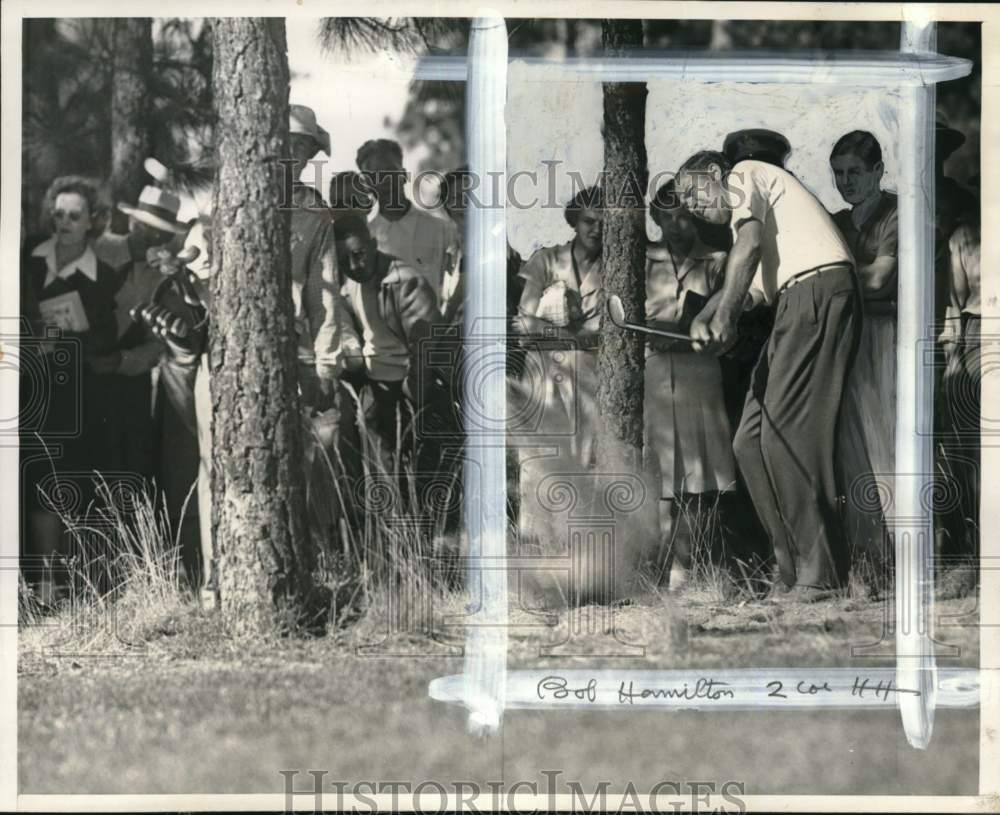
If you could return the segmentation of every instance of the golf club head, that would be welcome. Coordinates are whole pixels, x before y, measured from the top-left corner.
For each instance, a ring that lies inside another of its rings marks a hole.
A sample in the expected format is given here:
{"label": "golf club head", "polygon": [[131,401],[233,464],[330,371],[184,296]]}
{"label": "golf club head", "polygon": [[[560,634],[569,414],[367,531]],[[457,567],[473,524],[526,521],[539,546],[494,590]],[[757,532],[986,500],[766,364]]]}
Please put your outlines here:
{"label": "golf club head", "polygon": [[621,326],[625,321],[625,313],[623,304],[619,295],[609,295],[607,301],[607,308],[610,318],[615,325]]}
{"label": "golf club head", "polygon": [[687,334],[655,328],[651,328],[637,323],[630,323],[625,320],[624,307],[620,297],[616,295],[609,295],[607,299],[607,309],[610,318],[615,325],[621,328],[649,335],[671,339],[680,342],[690,343],[692,340]]}

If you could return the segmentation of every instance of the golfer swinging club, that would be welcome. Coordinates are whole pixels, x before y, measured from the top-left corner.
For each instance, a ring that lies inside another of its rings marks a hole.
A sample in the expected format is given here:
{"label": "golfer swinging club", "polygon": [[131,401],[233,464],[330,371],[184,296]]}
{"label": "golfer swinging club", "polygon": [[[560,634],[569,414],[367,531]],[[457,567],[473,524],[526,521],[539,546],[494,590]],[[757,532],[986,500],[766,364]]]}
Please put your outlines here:
{"label": "golfer swinging club", "polygon": [[850,251],[821,203],[789,172],[769,163],[747,159],[732,166],[721,153],[705,151],[688,158],[678,173],[678,188],[683,204],[696,216],[714,224],[730,224],[735,241],[726,263],[724,285],[692,323],[690,332],[696,350],[719,354],[735,340],[737,320],[755,272],[766,303],[776,303],[774,329],[756,364],[733,450],[758,514],[770,538],[783,582],[790,588],[781,599],[807,601],[823,599],[845,586],[849,566],[846,542],[840,526],[834,471],[834,440],[842,392],[861,329],[861,297]]}

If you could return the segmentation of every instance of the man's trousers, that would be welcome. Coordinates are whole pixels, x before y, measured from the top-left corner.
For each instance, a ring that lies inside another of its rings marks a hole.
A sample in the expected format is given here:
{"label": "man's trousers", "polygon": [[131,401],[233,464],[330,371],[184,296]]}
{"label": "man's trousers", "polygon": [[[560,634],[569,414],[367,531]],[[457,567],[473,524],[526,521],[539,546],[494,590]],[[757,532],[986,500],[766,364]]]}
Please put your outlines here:
{"label": "man's trousers", "polygon": [[733,441],[736,458],[759,517],[769,535],[783,582],[788,586],[830,588],[845,586],[849,567],[847,543],[843,532],[834,472],[835,434],[846,377],[857,347],[862,319],[860,291],[853,271],[847,266],[818,273],[784,290],[778,296],[773,331],[755,367],[740,426]]}

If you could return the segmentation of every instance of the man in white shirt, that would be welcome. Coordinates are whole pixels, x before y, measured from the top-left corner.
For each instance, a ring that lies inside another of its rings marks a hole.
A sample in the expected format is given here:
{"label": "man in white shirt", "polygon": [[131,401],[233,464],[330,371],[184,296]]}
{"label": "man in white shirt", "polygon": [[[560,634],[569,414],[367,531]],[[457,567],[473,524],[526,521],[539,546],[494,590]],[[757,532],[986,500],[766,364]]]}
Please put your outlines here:
{"label": "man in white shirt", "polygon": [[721,153],[707,151],[691,156],[678,173],[678,187],[685,205],[697,216],[716,224],[730,224],[735,241],[727,260],[724,286],[693,323],[691,333],[697,351],[719,352],[734,342],[737,320],[752,281],[766,302],[776,304],[774,325],[768,344],[758,360],[733,448],[757,511],[771,539],[782,580],[789,588],[786,599],[818,600],[845,586],[850,561],[838,511],[838,491],[834,475],[834,440],[844,383],[856,349],[861,326],[861,298],[851,253],[823,205],[790,172],[766,162],[747,160],[732,166]]}
{"label": "man in white shirt", "polygon": [[444,311],[457,283],[457,271],[459,239],[457,227],[449,218],[436,216],[413,205],[404,192],[406,173],[402,165],[402,152],[398,142],[379,138],[365,142],[357,152],[357,165],[378,203],[378,213],[369,220],[369,230],[377,242],[379,251],[403,261],[414,268],[427,280]]}

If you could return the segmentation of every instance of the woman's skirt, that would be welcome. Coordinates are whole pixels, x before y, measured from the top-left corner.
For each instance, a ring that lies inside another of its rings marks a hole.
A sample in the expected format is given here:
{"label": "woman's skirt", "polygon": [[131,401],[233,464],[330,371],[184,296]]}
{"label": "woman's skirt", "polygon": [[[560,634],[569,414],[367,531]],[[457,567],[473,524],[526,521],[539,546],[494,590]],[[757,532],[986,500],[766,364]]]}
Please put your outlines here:
{"label": "woman's skirt", "polygon": [[646,359],[644,411],[647,447],[658,459],[662,483],[662,497],[666,500],[683,494],[731,490],[735,488],[736,475],[729,423],[723,396],[721,370],[716,357],[689,352],[664,352],[651,353]]}

